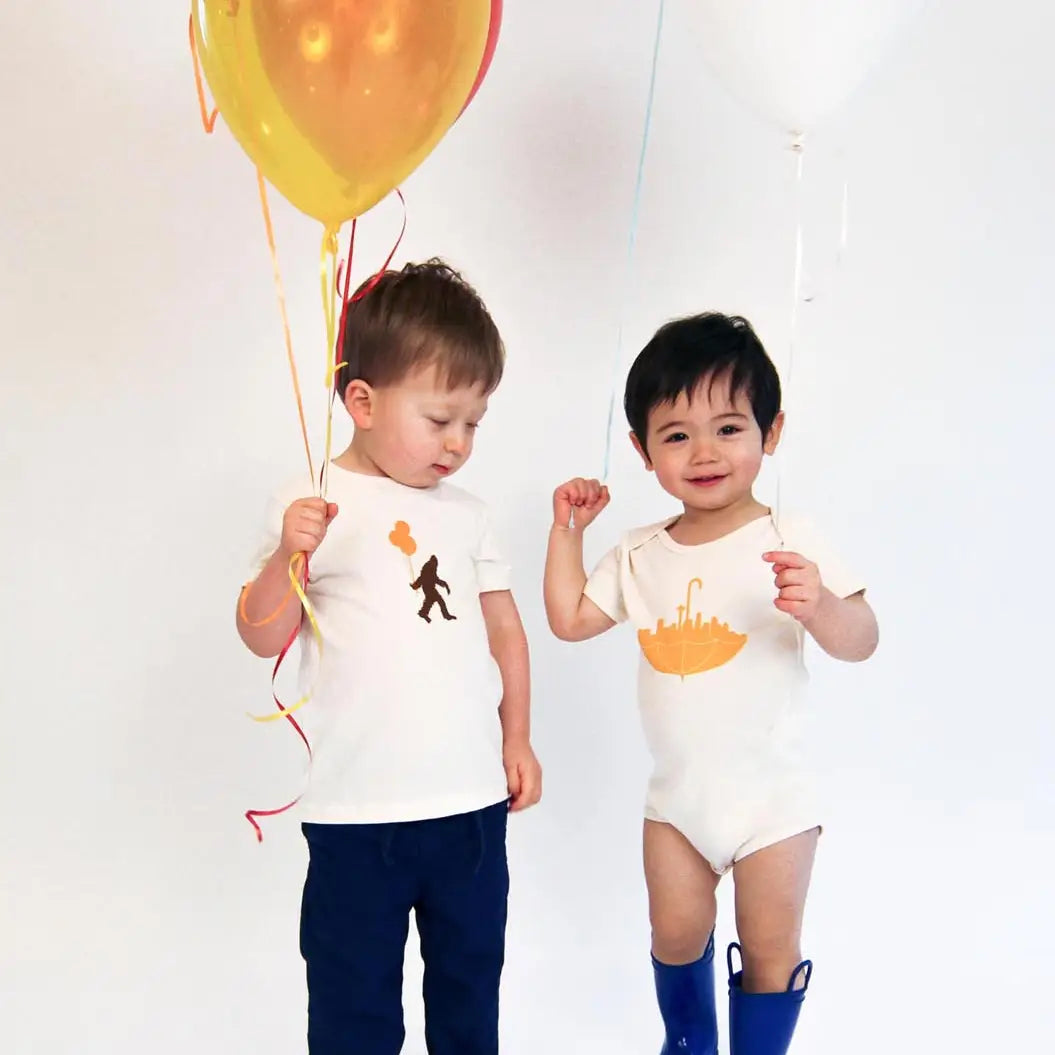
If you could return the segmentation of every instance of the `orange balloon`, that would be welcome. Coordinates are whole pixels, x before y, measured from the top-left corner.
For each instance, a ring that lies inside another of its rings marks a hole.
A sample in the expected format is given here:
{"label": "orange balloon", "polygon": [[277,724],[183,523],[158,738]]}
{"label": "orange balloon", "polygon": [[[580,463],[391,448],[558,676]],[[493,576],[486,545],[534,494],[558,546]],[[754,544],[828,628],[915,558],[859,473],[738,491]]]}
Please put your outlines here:
{"label": "orange balloon", "polygon": [[397,521],[392,532],[389,535],[389,541],[407,556],[410,557],[416,552],[417,545],[410,532],[410,528],[408,523],[404,521]]}
{"label": "orange balloon", "polygon": [[239,143],[271,183],[298,208],[332,228],[365,212],[405,179],[434,148],[459,115],[481,67],[491,19],[491,0],[198,0],[191,5],[201,63],[218,108]]}

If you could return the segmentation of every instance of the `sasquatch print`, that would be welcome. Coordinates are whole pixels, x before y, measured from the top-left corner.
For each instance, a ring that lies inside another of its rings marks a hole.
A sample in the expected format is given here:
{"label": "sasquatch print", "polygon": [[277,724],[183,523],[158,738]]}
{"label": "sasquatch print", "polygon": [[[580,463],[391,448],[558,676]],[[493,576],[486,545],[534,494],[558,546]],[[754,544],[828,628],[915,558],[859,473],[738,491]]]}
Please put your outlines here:
{"label": "sasquatch print", "polygon": [[421,590],[424,597],[422,606],[418,613],[421,618],[431,623],[431,619],[429,614],[433,607],[438,605],[444,620],[455,620],[456,616],[449,611],[439,588],[443,588],[450,595],[450,588],[447,582],[439,577],[437,556],[433,555],[425,562],[417,579],[411,583],[411,588],[415,591]]}

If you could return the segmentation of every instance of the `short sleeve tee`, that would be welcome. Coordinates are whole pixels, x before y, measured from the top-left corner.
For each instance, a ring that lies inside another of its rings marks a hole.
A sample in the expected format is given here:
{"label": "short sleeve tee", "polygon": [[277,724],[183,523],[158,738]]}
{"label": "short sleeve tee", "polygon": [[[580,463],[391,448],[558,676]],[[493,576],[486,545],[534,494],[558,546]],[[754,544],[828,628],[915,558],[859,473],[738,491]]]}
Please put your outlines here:
{"label": "short sleeve tee", "polygon": [[[510,589],[510,573],[483,502],[444,481],[432,489],[413,489],[386,478],[331,468],[327,498],[339,507],[323,542],[310,559],[308,593],[323,640],[321,659],[306,619],[301,631],[301,692],[311,691],[311,700],[296,714],[311,740],[313,757],[299,812],[302,820],[320,823],[379,823],[433,818],[474,811],[507,797],[499,713],[502,691],[501,674],[491,654],[479,594]],[[250,577],[254,578],[279,545],[284,511],[293,500],[313,494],[309,480],[293,482],[273,497]]]}

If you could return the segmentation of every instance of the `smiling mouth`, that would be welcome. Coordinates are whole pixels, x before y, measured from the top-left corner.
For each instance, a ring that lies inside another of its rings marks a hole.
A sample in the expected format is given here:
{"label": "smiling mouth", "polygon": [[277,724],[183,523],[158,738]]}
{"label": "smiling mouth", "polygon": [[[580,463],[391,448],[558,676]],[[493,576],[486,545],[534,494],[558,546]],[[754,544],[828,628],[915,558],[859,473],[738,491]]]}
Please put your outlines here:
{"label": "smiling mouth", "polygon": [[707,475],[691,478],[687,481],[692,485],[702,487],[713,486],[726,479],[726,475]]}
{"label": "smiling mouth", "polygon": [[439,464],[435,464],[431,467],[440,475],[446,475],[450,473],[451,469],[450,467]]}

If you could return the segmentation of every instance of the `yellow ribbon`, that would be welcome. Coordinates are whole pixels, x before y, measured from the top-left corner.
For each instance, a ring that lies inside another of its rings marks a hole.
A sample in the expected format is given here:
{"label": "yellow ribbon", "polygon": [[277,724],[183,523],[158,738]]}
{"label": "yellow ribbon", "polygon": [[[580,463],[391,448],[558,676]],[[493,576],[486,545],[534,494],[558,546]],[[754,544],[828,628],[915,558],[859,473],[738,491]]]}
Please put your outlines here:
{"label": "yellow ribbon", "polygon": [[[315,477],[287,310],[265,180],[258,168],[258,187],[273,275],[298,414],[311,480]],[[321,286],[327,338],[327,360],[326,383],[328,392],[332,392],[336,350],[336,258],[339,246],[337,230],[327,230],[323,240],[320,266]],[[321,660],[323,652],[323,640],[314,609],[301,582],[301,573],[307,565],[306,554],[298,553],[291,558],[289,567],[290,589],[274,612],[258,623],[247,620],[244,603],[249,587],[244,588],[240,602],[243,620],[250,626],[264,625],[276,618],[288,602],[291,593],[296,593],[310,626]],[[289,716],[309,702],[315,689],[313,685],[295,704],[287,708],[276,701],[277,711],[263,715],[249,715],[252,720],[262,723],[272,722]],[[331,398],[328,402],[325,453],[318,489],[319,496],[325,498],[332,445],[332,425],[333,407]]]}
{"label": "yellow ribbon", "polygon": [[[332,393],[336,366],[336,307],[337,303],[336,260],[339,246],[337,230],[327,230],[324,236],[320,258],[320,282],[326,328],[327,354],[326,386],[328,393]],[[296,593],[310,626],[321,662],[324,650],[323,640],[314,609],[301,582],[301,573],[307,563],[305,553],[297,553],[291,559],[288,572],[292,591]],[[289,331],[263,177],[258,171],[260,188],[279,299],[282,307],[283,325],[286,332],[291,365],[293,364]],[[319,487],[319,497],[326,497],[332,442],[333,397],[327,403],[325,452]],[[275,712],[264,715],[248,715],[253,720],[260,723],[275,722],[294,713],[310,701],[313,694],[313,685],[290,708],[278,704]],[[294,367],[294,387],[303,426],[303,409]],[[288,592],[282,605],[269,619],[276,616],[289,598]],[[309,447],[308,451],[309,467],[314,478]]]}
{"label": "yellow ribbon", "polygon": [[[302,569],[306,566],[306,558],[304,553],[297,553],[291,558],[288,572],[291,584],[291,593],[295,592],[303,608],[304,613],[308,620],[317,647],[320,661],[324,652],[323,640],[314,610],[300,582]],[[261,723],[267,723],[282,719],[294,713],[310,701],[313,689],[313,685],[296,703],[286,708],[276,701],[277,711],[263,715],[247,714],[252,720]],[[284,607],[286,602],[263,620],[257,623],[251,623],[245,618],[244,600],[250,588],[248,585],[243,591],[241,605],[243,619],[251,626],[263,625],[273,620]],[[285,597],[288,601],[289,592]]]}
{"label": "yellow ribbon", "polygon": [[324,234],[320,254],[320,283],[326,330],[327,364],[325,379],[327,398],[325,449],[320,489],[321,497],[326,498],[332,443],[333,424],[334,380],[336,371],[337,307],[338,298],[337,277],[338,229],[327,229]]}
{"label": "yellow ribbon", "polygon": [[[328,396],[326,419],[325,454],[320,476],[316,479],[295,357],[265,178],[261,169],[257,167],[258,190],[293,389],[310,477],[319,497],[326,498],[333,431],[334,378],[336,373],[337,307],[340,298],[337,287],[337,260],[340,225],[327,227],[324,233],[320,258],[320,277],[327,342],[325,382]],[[263,626],[277,619],[295,592],[307,620],[321,661],[324,649],[323,639],[314,608],[306,593],[308,557],[302,552],[292,555],[288,569],[290,588],[274,611],[258,622],[250,621],[246,609],[246,600],[253,584],[245,584],[239,599],[239,610],[244,624],[254,627]],[[201,120],[206,133],[214,132],[218,111],[207,104],[196,39],[196,10],[193,6],[188,32]],[[281,652],[272,677],[272,688],[277,711],[263,715],[247,714],[255,722],[268,723],[287,718],[309,702],[314,692],[314,684],[290,707],[283,706],[274,694],[274,680],[283,659],[300,633],[299,625]],[[235,34],[236,75],[241,82],[243,71],[241,34]],[[282,811],[250,812],[246,815],[262,837],[254,818]],[[251,119],[246,125],[254,134],[257,126]]]}

